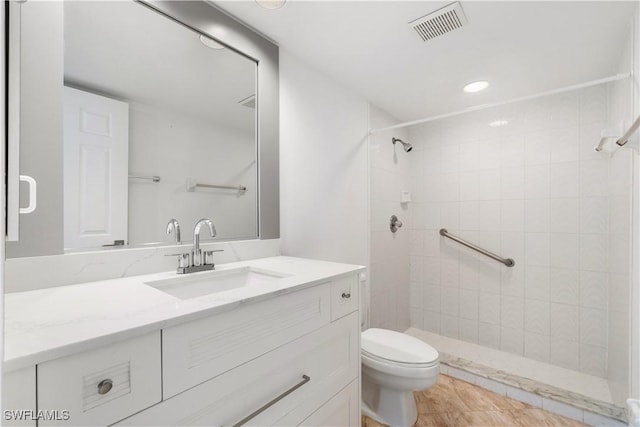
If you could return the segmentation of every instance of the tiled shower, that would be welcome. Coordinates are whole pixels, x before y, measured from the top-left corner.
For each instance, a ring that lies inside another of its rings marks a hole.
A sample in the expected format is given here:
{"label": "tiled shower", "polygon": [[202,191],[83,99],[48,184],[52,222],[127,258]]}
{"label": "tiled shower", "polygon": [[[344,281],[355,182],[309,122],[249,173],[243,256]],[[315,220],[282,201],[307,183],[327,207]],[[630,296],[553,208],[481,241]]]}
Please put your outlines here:
{"label": "tiled shower", "polygon": [[[405,309],[409,312],[408,326],[606,379],[615,405],[623,406],[628,392],[628,302],[630,286],[632,203],[632,150],[619,150],[614,153],[593,151],[603,129],[628,124],[631,117],[630,83],[628,79],[488,109],[372,135],[370,143],[371,263],[371,325],[406,330]],[[508,268],[439,235],[440,227],[501,256],[515,259],[515,267]],[[373,109],[371,115],[372,129],[393,125],[393,118]],[[406,224],[394,235],[388,229],[388,215],[397,214]],[[413,143],[414,149],[409,154],[391,144],[392,135]],[[400,203],[401,191],[410,191],[411,203]]]}

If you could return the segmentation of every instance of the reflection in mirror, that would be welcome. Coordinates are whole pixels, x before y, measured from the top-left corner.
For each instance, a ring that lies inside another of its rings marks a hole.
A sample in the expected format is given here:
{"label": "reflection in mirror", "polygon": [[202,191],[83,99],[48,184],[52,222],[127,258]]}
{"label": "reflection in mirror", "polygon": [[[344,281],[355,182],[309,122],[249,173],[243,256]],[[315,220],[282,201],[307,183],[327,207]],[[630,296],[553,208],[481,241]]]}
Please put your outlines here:
{"label": "reflection in mirror", "polygon": [[66,251],[115,245],[138,245],[172,241],[173,237],[166,235],[166,224],[172,218],[178,219],[187,237],[198,218],[212,218],[221,239],[257,238],[258,233],[257,200],[256,63],[209,38],[193,31],[141,4],[132,2],[69,2],[64,4],[64,246]]}

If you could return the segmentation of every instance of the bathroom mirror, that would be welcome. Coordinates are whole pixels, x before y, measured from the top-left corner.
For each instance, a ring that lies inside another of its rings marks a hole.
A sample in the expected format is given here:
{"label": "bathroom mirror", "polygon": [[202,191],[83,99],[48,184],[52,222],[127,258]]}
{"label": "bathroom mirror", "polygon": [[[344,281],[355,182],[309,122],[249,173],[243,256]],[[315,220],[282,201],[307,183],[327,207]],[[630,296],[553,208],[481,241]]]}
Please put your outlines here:
{"label": "bathroom mirror", "polygon": [[[30,215],[20,215],[20,239],[7,245],[8,257],[40,255],[174,243],[175,236],[166,235],[167,222],[173,217],[181,223],[183,241],[190,241],[192,228],[199,218],[212,218],[220,241],[278,237],[277,182],[277,47],[204,2],[67,1],[63,2],[28,2],[20,5],[20,174],[32,176],[38,183],[38,209]],[[31,126],[48,127],[45,142]],[[20,184],[21,207],[31,197]]]}
{"label": "bathroom mirror", "polygon": [[213,219],[221,238],[245,239],[257,237],[257,170],[256,147],[256,62],[229,49],[212,39],[181,25],[149,8],[135,2],[86,2],[70,1],[64,3],[64,154],[63,158],[64,204],[64,249],[69,250],[98,247],[120,241],[133,246],[165,241],[167,220],[177,218],[187,232],[201,217]]}

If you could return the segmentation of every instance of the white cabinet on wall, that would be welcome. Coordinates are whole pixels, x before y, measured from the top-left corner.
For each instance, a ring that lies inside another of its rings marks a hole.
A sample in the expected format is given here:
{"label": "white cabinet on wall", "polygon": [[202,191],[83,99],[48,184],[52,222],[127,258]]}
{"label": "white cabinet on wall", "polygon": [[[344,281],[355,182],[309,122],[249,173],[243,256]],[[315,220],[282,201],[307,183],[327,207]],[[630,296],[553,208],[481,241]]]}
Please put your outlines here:
{"label": "white cabinet on wall", "polygon": [[30,409],[55,415],[67,410],[68,416],[38,420],[38,426],[63,425],[105,426],[216,425],[359,425],[360,332],[358,279],[355,273],[296,291],[238,306],[234,309],[196,320],[182,323],[103,347],[58,358],[5,376],[4,409]]}

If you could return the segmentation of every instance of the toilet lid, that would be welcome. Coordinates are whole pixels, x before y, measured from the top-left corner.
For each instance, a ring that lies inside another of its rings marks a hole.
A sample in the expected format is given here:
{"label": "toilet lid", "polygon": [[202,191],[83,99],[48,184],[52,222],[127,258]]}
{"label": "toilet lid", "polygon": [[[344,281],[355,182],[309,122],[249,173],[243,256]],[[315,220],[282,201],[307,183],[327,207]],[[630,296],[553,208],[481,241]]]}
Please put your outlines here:
{"label": "toilet lid", "polygon": [[432,347],[426,343],[414,337],[398,332],[384,329],[370,328],[362,333],[361,338],[363,352],[370,354],[376,357],[392,361],[409,364],[430,364],[438,360],[438,352]]}

